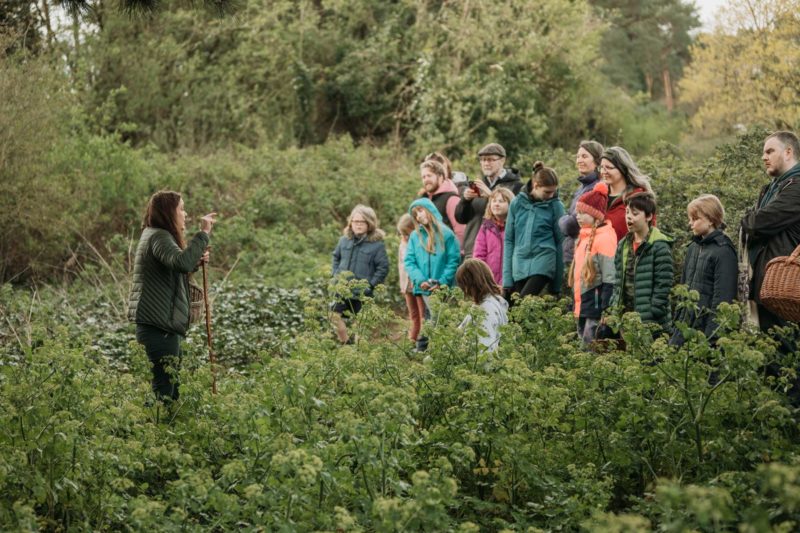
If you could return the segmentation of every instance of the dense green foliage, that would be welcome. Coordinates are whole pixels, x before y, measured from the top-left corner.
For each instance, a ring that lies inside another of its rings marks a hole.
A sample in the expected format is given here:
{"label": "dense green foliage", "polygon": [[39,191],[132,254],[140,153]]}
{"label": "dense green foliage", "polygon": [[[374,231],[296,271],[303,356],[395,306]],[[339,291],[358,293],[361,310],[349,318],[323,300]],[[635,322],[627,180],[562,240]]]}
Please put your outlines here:
{"label": "dense green foliage", "polygon": [[[261,350],[250,365],[219,374],[220,394],[210,396],[210,375],[199,335],[189,344],[181,371],[182,399],[173,411],[148,404],[148,365],[141,349],[132,343],[122,359],[84,348],[94,334],[73,335],[63,326],[19,344],[18,355],[0,369],[0,419],[5,430],[0,437],[0,524],[3,529],[226,529],[261,526],[269,530],[390,531],[429,530],[568,529],[633,526],[642,532],[655,523],[666,531],[727,529],[741,522],[754,530],[795,528],[798,520],[797,420],[781,392],[783,380],[767,381],[759,369],[773,358],[774,346],[758,337],[735,331],[727,332],[714,350],[697,334],[678,352],[652,339],[635,316],[626,317],[628,351],[595,356],[579,350],[570,315],[552,301],[530,299],[517,306],[500,351],[490,357],[480,352],[472,330],[463,335],[454,328],[466,310],[451,304],[438,304],[428,331],[434,342],[425,357],[409,355],[408,345],[368,334],[392,329],[396,316],[383,306],[369,305],[357,325],[365,340],[352,347],[337,348],[321,319],[326,313],[326,301],[305,295],[307,323],[286,359]],[[6,287],[1,302],[5,317],[25,316],[31,304]],[[722,320],[725,330],[737,325],[738,309],[729,307]],[[34,304],[29,327],[38,329],[47,318]]]}
{"label": "dense green foliage", "polygon": [[[386,148],[356,147],[344,140],[302,150],[246,149],[198,158],[170,158],[96,138],[94,143],[74,145],[123,158],[131,177],[98,197],[75,170],[73,185],[104,214],[130,191],[147,190],[154,176],[164,176],[185,192],[190,213],[209,205],[225,207],[213,237],[212,280],[220,394],[211,396],[202,328],[191,331],[181,372],[182,400],[173,411],[149,404],[149,364],[124,320],[129,261],[140,206],[130,206],[118,220],[86,218],[81,233],[101,235],[112,226],[121,232],[94,245],[76,236],[72,282],[33,290],[5,285],[0,293],[0,424],[9,429],[0,436],[1,529],[227,529],[260,525],[269,529],[371,530],[592,529],[601,524],[610,529],[719,530],[743,523],[758,531],[770,526],[789,531],[797,521],[797,416],[783,395],[796,361],[775,359],[775,347],[766,339],[738,330],[738,308],[725,309],[723,338],[715,349],[695,334],[681,351],[653,341],[635,316],[626,318],[627,351],[595,356],[580,351],[571,316],[557,303],[533,298],[516,307],[499,354],[480,354],[473,333],[461,334],[454,328],[466,310],[450,301],[441,304],[428,327],[433,347],[424,357],[411,355],[390,302],[397,300],[393,278],[353,327],[363,340],[354,347],[337,347],[330,333],[325,293],[330,253],[350,206],[361,200],[375,206],[389,229],[418,186],[413,161]],[[763,181],[757,158],[762,133],[756,132],[699,163],[686,158],[677,147],[663,145],[640,163],[651,174],[661,202],[660,227],[677,237],[676,261],[683,253],[686,202],[698,192],[714,192],[724,199],[733,224]],[[565,195],[573,185],[571,155],[555,152],[548,155],[564,178]],[[71,234],[41,244],[57,258]],[[786,368],[776,379],[762,370],[771,361]],[[330,169],[329,179],[305,178],[324,164]],[[388,247],[394,258],[397,240],[391,236]],[[106,164],[97,156],[83,164]]]}
{"label": "dense green foliage", "polygon": [[[281,149],[271,145],[205,154],[180,154],[169,156],[147,149],[132,149],[110,136],[97,136],[79,128],[60,136],[57,126],[58,110],[46,106],[47,98],[29,106],[37,111],[28,118],[52,136],[50,149],[36,153],[30,128],[13,113],[0,117],[8,126],[11,149],[0,172],[6,194],[0,196],[1,247],[0,272],[4,280],[68,274],[74,276],[86,259],[119,254],[138,236],[138,224],[147,195],[162,187],[185,191],[188,210],[196,216],[215,208],[223,221],[214,240],[215,266],[225,272],[236,264],[234,277],[240,272],[269,275],[275,284],[293,288],[308,278],[322,276],[330,251],[351,207],[359,202],[374,206],[385,227],[391,228],[419,187],[415,161],[397,147],[356,146],[344,137],[314,147]],[[661,205],[661,228],[681,241],[685,236],[685,205],[697,194],[710,192],[722,197],[734,225],[766,179],[757,160],[764,131],[758,129],[735,144],[719,148],[715,154],[701,161],[688,156],[678,147],[661,142],[640,164],[651,175]],[[563,179],[562,196],[566,198],[576,185],[571,152],[539,150],[508,161],[527,175],[533,160],[541,159],[556,167]],[[454,165],[474,177],[479,171],[476,161],[468,156]],[[108,242],[115,234],[128,236],[111,254]],[[19,68],[26,76],[36,63]]]}
{"label": "dense green foliage", "polygon": [[[708,152],[678,144],[685,121],[660,105],[659,71],[678,77],[685,60],[687,30],[696,22],[683,2],[645,3],[641,14],[623,2],[547,0],[531,10],[529,1],[242,1],[236,17],[221,18],[183,2],[165,2],[155,14],[131,18],[117,8],[149,3],[145,0],[66,2],[93,7],[71,19],[70,36],[53,30],[48,5],[15,0],[0,7],[0,24],[17,32],[0,36],[0,427],[0,530],[158,530],[379,531],[578,530],[641,531],[796,530],[800,521],[800,461],[798,415],[784,396],[799,361],[778,357],[771,341],[739,326],[739,308],[725,307],[718,346],[687,330],[684,348],[671,348],[631,315],[622,319],[628,351],[591,355],[582,351],[564,302],[531,298],[516,306],[497,354],[479,352],[475,332],[455,329],[467,310],[457,291],[435,302],[429,353],[413,354],[404,336],[395,271],[351,327],[361,341],[340,348],[329,331],[330,275],[330,253],[355,203],[374,206],[382,222],[392,265],[396,260],[395,222],[419,188],[418,157],[437,148],[453,156],[455,168],[476,177],[475,148],[486,141],[501,141],[525,177],[537,158],[558,169],[565,199],[576,186],[573,149],[582,136],[627,146],[652,180],[659,202],[658,226],[674,238],[677,273],[687,239],[685,204],[699,193],[715,193],[724,201],[732,234],[766,178],[758,159],[765,131],[756,129]],[[146,198],[162,187],[183,191],[191,228],[206,211],[219,211],[209,268],[219,393],[213,397],[203,327],[191,329],[180,369],[181,401],[169,409],[152,401],[149,364],[125,318],[131,259]],[[674,306],[691,306],[697,295],[676,289]]]}
{"label": "dense green foliage", "polygon": [[[345,1],[241,0],[235,15],[226,17],[176,1],[163,2],[158,13],[131,17],[116,0],[95,0],[90,10],[66,17],[60,29],[50,15],[21,2],[32,21],[15,12],[0,10],[18,32],[32,25],[48,36],[42,55],[60,63],[94,131],[113,132],[137,146],[153,145],[164,151],[208,151],[240,144],[253,147],[268,143],[282,146],[315,144],[344,133],[360,141],[395,142],[420,153],[435,145],[461,155],[490,140],[502,142],[514,156],[540,146],[572,144],[587,136],[609,143],[624,142],[634,150],[648,148],[657,137],[677,141],[684,120],[648,98],[631,97],[645,74],[629,68],[632,79],[604,74],[618,57],[629,57],[631,49],[672,62],[675,55],[684,54],[688,44],[683,37],[694,19],[694,8],[680,0],[646,15],[635,32],[625,29],[634,13],[616,16],[619,1],[591,4],[585,1],[547,0],[531,10],[529,2]],[[665,14],[680,12],[688,22],[680,24]],[[623,43],[608,38],[623,33],[629,36]],[[654,135],[641,136],[643,122]]]}
{"label": "dense green foliage", "polygon": [[[271,138],[285,144],[321,142],[331,133],[347,133],[358,139],[386,138],[468,149],[490,137],[516,150],[542,145],[548,129],[547,119],[603,81],[593,74],[600,26],[592,23],[588,5],[580,1],[567,9],[564,0],[549,0],[530,12],[527,2],[373,2],[349,1],[325,3],[251,0],[234,18],[212,19],[201,11],[170,10],[155,19],[134,20],[106,10],[101,30],[89,43],[87,54],[99,69],[90,94],[92,107],[107,103],[113,110],[107,125],[138,144],[152,142],[164,149],[194,149],[238,143],[255,146]],[[586,134],[615,134],[618,126],[601,112],[595,114],[598,131],[574,131],[587,121],[567,114],[557,126],[574,139]],[[126,60],[139,50],[151,52],[132,64]]]}

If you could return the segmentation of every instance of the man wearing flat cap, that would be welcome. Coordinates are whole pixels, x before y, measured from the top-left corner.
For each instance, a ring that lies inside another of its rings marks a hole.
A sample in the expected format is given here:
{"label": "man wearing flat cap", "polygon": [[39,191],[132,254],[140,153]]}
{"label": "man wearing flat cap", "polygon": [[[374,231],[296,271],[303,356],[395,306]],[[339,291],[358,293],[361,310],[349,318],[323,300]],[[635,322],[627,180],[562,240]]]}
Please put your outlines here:
{"label": "man wearing flat cap", "polygon": [[464,234],[464,250],[465,258],[472,257],[475,239],[482,223],[488,200],[489,194],[498,187],[504,187],[512,191],[515,196],[522,187],[522,182],[518,171],[513,168],[506,168],[506,151],[499,143],[489,143],[478,152],[478,156],[483,176],[482,180],[474,182],[475,187],[468,187],[464,188],[455,212],[456,222],[467,225]]}

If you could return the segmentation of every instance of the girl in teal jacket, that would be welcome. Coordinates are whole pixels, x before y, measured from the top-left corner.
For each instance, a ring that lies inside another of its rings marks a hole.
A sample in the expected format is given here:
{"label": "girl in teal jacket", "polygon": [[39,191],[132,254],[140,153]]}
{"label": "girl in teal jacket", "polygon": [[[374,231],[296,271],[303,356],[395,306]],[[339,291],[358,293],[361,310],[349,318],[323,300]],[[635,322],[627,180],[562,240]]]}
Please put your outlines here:
{"label": "girl in teal jacket", "polygon": [[532,178],[514,199],[509,208],[505,230],[503,264],[503,283],[506,294],[513,292],[519,293],[521,297],[540,294],[548,285],[551,293],[556,294],[560,293],[563,274],[563,258],[561,253],[563,237],[557,222],[566,212],[565,207],[558,197],[558,177],[554,170],[544,166],[540,160],[534,164]]}
{"label": "girl in teal jacket", "polygon": [[[460,262],[460,245],[454,233],[443,222],[439,211],[429,199],[423,198],[413,201],[408,211],[414,220],[415,230],[411,235],[408,242],[404,264],[409,280],[413,285],[413,293],[417,299],[425,299],[425,319],[431,318],[427,303],[427,297],[441,286],[454,286],[455,274]],[[415,349],[420,352],[427,350],[428,340],[426,336],[418,336]]]}
{"label": "girl in teal jacket", "polygon": [[413,294],[427,296],[439,286],[453,286],[456,271],[460,262],[460,246],[454,233],[443,222],[439,211],[429,199],[424,198],[413,201],[408,210],[415,222],[415,230],[410,237],[404,263],[408,276],[413,285]]}

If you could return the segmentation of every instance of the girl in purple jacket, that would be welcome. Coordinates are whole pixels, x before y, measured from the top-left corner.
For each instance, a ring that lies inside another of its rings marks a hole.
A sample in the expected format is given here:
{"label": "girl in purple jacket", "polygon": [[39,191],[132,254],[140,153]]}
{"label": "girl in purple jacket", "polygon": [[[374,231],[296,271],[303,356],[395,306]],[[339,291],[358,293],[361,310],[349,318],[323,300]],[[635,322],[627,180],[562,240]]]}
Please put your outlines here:
{"label": "girl in purple jacket", "polygon": [[499,187],[492,192],[488,200],[483,222],[476,237],[474,246],[473,257],[481,260],[488,265],[493,275],[495,282],[502,287],[502,274],[504,235],[505,223],[510,203],[513,199],[513,192],[503,187]]}

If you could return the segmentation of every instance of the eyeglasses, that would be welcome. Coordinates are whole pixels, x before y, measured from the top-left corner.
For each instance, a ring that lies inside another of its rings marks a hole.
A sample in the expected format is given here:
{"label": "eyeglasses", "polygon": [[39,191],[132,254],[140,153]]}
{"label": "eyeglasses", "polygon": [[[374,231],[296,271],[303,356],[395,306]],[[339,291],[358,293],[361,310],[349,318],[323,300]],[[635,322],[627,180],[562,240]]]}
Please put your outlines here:
{"label": "eyeglasses", "polygon": [[351,224],[367,224],[369,223],[365,220],[360,220],[352,219],[351,222]]}
{"label": "eyeglasses", "polygon": [[600,165],[600,167],[599,167],[601,170],[602,171],[610,172],[614,170],[617,170],[617,167],[612,166]]}
{"label": "eyeglasses", "polygon": [[485,156],[481,156],[477,159],[482,163],[487,162],[494,162],[498,161],[503,158],[499,157]]}

